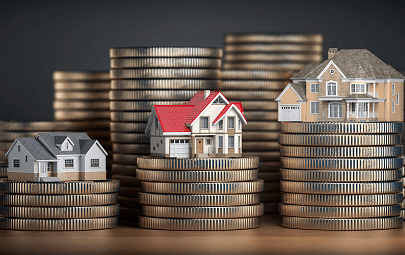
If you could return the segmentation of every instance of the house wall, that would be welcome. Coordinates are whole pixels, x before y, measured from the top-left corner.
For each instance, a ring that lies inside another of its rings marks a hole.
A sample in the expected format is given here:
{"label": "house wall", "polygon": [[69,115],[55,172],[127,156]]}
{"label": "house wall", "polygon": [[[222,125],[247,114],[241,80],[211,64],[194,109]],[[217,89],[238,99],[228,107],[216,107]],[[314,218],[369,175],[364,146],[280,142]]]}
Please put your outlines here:
{"label": "house wall", "polygon": [[[386,107],[387,105],[386,110],[387,116],[386,121],[395,121],[402,122],[403,120],[403,82],[387,82],[386,85],[387,96]],[[399,93],[399,105],[396,105],[396,94]],[[395,101],[394,109],[396,113],[392,113],[392,101]],[[395,84],[395,93],[393,96],[392,93],[392,84]]]}
{"label": "house wall", "polygon": [[319,93],[310,93],[310,85],[312,84],[316,84],[316,83],[320,85],[318,82],[307,82],[306,85],[306,96],[308,100],[303,104],[301,106],[301,111],[302,121],[305,122],[315,122],[320,116],[320,114],[321,112],[319,108],[319,114],[311,114],[310,107],[310,102],[313,101],[319,101],[318,99]]}
{"label": "house wall", "polygon": [[[58,177],[61,181],[72,180],[80,180],[81,159],[81,155],[61,155],[63,156],[58,156],[57,159],[58,159],[56,168],[54,168],[54,176]],[[73,168],[65,168],[65,159],[73,159]]]}
{"label": "house wall", "polygon": [[164,135],[161,136],[151,136],[150,139],[150,147],[151,155],[161,156],[163,157],[166,155],[164,154],[169,154],[169,147],[166,148],[166,145],[171,145],[166,143],[167,137],[162,136]]}
{"label": "house wall", "polygon": [[[197,119],[194,123],[191,128],[191,132],[194,134],[199,133],[203,134],[207,134],[212,133],[217,131],[220,132],[227,132],[225,131],[219,131],[217,125],[213,126],[212,123],[226,105],[224,104],[211,104]],[[208,129],[201,129],[200,118],[202,117],[209,117],[209,122]],[[224,124],[225,126],[225,121]]]}
{"label": "house wall", "polygon": [[[17,141],[13,146],[8,156],[8,180],[25,181],[34,181],[34,172],[35,168],[34,166],[36,162],[35,161],[31,154],[26,150],[24,146],[23,146]],[[13,159],[20,159],[20,168],[14,168],[13,161]],[[20,145],[20,152],[18,152],[18,145]],[[27,163],[25,160],[25,155],[27,155]]]}
{"label": "house wall", "polygon": [[[84,168],[81,168],[81,172],[80,180],[105,180],[106,178],[106,157],[104,153],[101,149],[97,144],[93,144],[93,145],[87,153],[86,155],[81,156],[82,162],[84,162]],[[99,167],[91,167],[91,159],[99,159]]]}

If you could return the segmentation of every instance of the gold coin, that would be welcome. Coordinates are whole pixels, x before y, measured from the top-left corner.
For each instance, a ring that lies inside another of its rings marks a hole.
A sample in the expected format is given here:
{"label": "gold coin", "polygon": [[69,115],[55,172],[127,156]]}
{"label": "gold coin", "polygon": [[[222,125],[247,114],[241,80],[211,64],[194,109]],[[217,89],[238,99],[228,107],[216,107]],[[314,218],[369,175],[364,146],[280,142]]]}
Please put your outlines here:
{"label": "gold coin", "polygon": [[264,151],[275,150],[279,150],[279,145],[277,141],[254,141],[256,142],[248,141],[243,141],[242,146],[243,151]]}
{"label": "gold coin", "polygon": [[133,79],[129,80],[111,80],[111,90],[141,90],[145,89],[149,90],[156,89],[160,89],[185,90],[183,89],[192,90],[199,90],[199,91],[208,89],[211,90],[218,90],[218,89],[222,81],[218,80],[192,79]]}
{"label": "gold coin", "polygon": [[285,53],[283,52],[310,53],[308,52],[322,54],[323,48],[321,44],[290,44],[286,43],[256,44],[239,44],[235,45],[229,44],[225,44],[223,47],[224,53],[237,52],[260,52],[258,53],[267,52],[278,52]]}
{"label": "gold coin", "polygon": [[83,110],[105,110],[109,111],[110,109],[110,103],[106,101],[94,101],[96,102],[89,101],[68,101],[54,100],[53,105],[53,109],[58,110],[64,110],[62,109],[69,110],[78,110],[76,109]]}
{"label": "gold coin", "polygon": [[380,134],[364,135],[356,134],[358,135],[338,134],[279,134],[279,143],[282,145],[318,146],[316,147],[325,146],[377,146],[396,145],[400,144],[400,134]]}
{"label": "gold coin", "polygon": [[[133,90],[129,91],[125,90],[110,90],[110,100],[117,100],[121,101],[128,100],[132,101],[135,100],[168,100],[187,101],[189,100],[199,91],[195,90]],[[152,110],[150,108],[148,111]]]}
{"label": "gold coin", "polygon": [[312,62],[316,63],[322,61],[322,54],[298,53],[228,53],[224,54],[223,61],[226,62],[277,62],[275,61],[282,62]]}
{"label": "gold coin", "polygon": [[252,157],[256,156],[260,158],[260,161],[272,160],[276,160],[279,161],[280,159],[280,152],[278,151],[255,151],[251,152],[244,152],[241,154],[245,157]]}
{"label": "gold coin", "polygon": [[[144,144],[148,146],[149,146],[150,140],[149,136],[144,133],[117,133],[113,132],[115,133],[111,133],[111,141],[114,143],[132,143]],[[122,148],[126,147],[124,145],[118,146],[120,145],[115,145],[117,149],[118,147]],[[143,147],[145,151],[145,153],[149,153],[149,151],[147,151],[146,147]],[[128,145],[126,149],[127,152],[130,146],[130,145]],[[139,145],[138,148],[142,148]],[[113,148],[114,146],[114,144],[113,143]]]}
{"label": "gold coin", "polygon": [[155,58],[125,58],[111,59],[110,62],[111,69],[134,68],[196,68],[217,69],[221,69],[221,59],[207,58],[159,58],[153,57]]}
{"label": "gold coin", "polygon": [[281,157],[281,164],[282,168],[295,169],[312,169],[345,170],[376,170],[380,169],[384,170],[391,169],[400,169],[402,166],[402,158],[301,158],[285,157]]}
{"label": "gold coin", "polygon": [[38,194],[92,194],[107,193],[118,192],[120,183],[116,180],[106,180],[104,181],[80,181],[58,182],[53,183],[37,182],[27,182],[9,181],[0,183],[0,192],[6,193],[17,194],[31,194],[29,195]]}
{"label": "gold coin", "polygon": [[[150,111],[152,110],[154,105],[180,105],[188,101],[185,100],[181,101],[160,101],[156,100],[152,101],[147,100],[143,101],[139,100],[141,101],[111,101],[110,104],[110,109],[113,111]],[[144,128],[144,130],[143,130],[139,132],[144,132],[145,130]],[[145,122],[145,127],[146,129],[146,124]],[[125,123],[120,123],[123,124]]]}
{"label": "gold coin", "polygon": [[114,174],[113,176],[112,174],[112,178],[116,180],[119,180],[120,184],[120,187],[141,187],[141,181],[139,180],[134,176],[130,176],[118,175]]}
{"label": "gold coin", "polygon": [[192,47],[135,47],[131,48],[110,48],[110,58],[137,57],[195,57],[218,58],[222,58],[222,48]]}
{"label": "gold coin", "polygon": [[148,123],[124,123],[110,122],[110,128],[111,132],[123,132],[140,133],[145,132],[147,124]]}
{"label": "gold coin", "polygon": [[0,140],[4,142],[6,141],[10,142],[14,142],[15,139],[21,137],[36,137],[38,133],[39,132],[0,132]]}
{"label": "gold coin", "polygon": [[137,159],[138,167],[142,169],[159,170],[239,170],[254,169],[258,168],[259,164],[259,158],[254,156],[252,157],[226,158],[161,158],[144,156]]}
{"label": "gold coin", "polygon": [[[278,138],[280,127],[280,122],[276,121],[257,121],[251,120],[246,124],[248,125],[243,126],[243,134],[248,133],[244,131],[263,131],[261,132],[254,132],[256,133],[248,132],[254,134],[264,133],[272,138],[272,139],[269,140],[278,140]],[[265,132],[267,131],[273,131],[271,132]]]}
{"label": "gold coin", "polygon": [[395,205],[400,204],[403,200],[403,193],[387,194],[376,194],[354,195],[338,195],[316,194],[303,194],[285,193],[281,193],[281,202],[285,204],[307,205],[320,206],[372,206],[391,205]]}
{"label": "gold coin", "polygon": [[380,182],[401,180],[401,170],[353,170],[355,171],[349,170],[302,170],[284,169],[280,169],[280,177],[282,180],[297,181],[308,181],[312,182],[316,181],[325,182]]}
{"label": "gold coin", "polygon": [[101,229],[114,228],[118,226],[118,217],[108,217],[106,218],[101,218],[79,219],[28,219],[6,218],[0,218],[0,229],[21,230],[46,231],[71,231],[92,230]]}
{"label": "gold coin", "polygon": [[149,111],[145,111],[147,112],[111,112],[110,115],[111,121],[126,122],[132,122],[143,123],[141,122],[147,123],[148,120],[151,112]]}
{"label": "gold coin", "polygon": [[288,181],[280,180],[280,188],[281,192],[291,193],[308,194],[382,194],[397,193],[402,191],[402,182],[398,181],[388,182],[362,183],[340,183],[318,182],[300,182]]}
{"label": "gold coin", "polygon": [[[64,82],[56,82],[58,81],[54,82],[54,90],[57,91],[76,91],[80,90],[85,91],[91,91],[110,90],[111,85],[110,82],[111,81],[85,82],[70,81]],[[109,71],[108,74],[109,76]]]}
{"label": "gold coin", "polygon": [[129,154],[149,154],[150,152],[150,145],[148,144],[122,144],[114,143],[112,147],[114,152],[118,153]]}
{"label": "gold coin", "polygon": [[267,172],[278,171],[281,166],[281,165],[280,161],[266,161],[262,160],[261,162],[260,160],[259,172]]}
{"label": "gold coin", "polygon": [[284,133],[292,133],[315,134],[315,133],[322,134],[368,134],[368,133],[372,134],[395,133],[401,133],[403,129],[403,122],[379,122],[357,123],[335,122],[309,122],[303,123],[281,122],[281,131]]}
{"label": "gold coin", "polygon": [[142,209],[141,208],[141,204],[139,203],[137,198],[125,197],[118,197],[118,203],[119,203],[121,207],[128,208]]}
{"label": "gold coin", "polygon": [[221,79],[221,71],[217,69],[170,69],[156,68],[154,69],[111,69],[110,72],[111,79]]}
{"label": "gold coin", "polygon": [[1,178],[9,176],[8,175],[8,165],[3,165],[5,166],[0,166],[0,176]]}
{"label": "gold coin", "polygon": [[220,86],[219,85],[219,90],[243,90],[241,89],[250,90],[282,90],[290,83],[288,80],[282,81],[278,81],[256,80],[232,80],[228,78],[222,77],[222,80]]}
{"label": "gold coin", "polygon": [[136,169],[136,178],[143,181],[162,182],[227,182],[248,181],[252,181],[258,179],[258,175],[259,173],[257,169],[249,170],[226,170],[218,171],[220,170],[195,171],[181,170],[177,171],[165,170],[154,170]]}
{"label": "gold coin", "polygon": [[281,180],[280,179],[280,173],[277,171],[273,172],[260,172],[258,176],[258,178],[264,180],[266,184],[268,182],[273,182]]}
{"label": "gold coin", "polygon": [[26,206],[55,207],[78,206],[94,206],[116,204],[118,201],[118,193],[107,193],[105,194],[90,194],[68,195],[65,194],[61,195],[40,195],[0,194],[0,205],[17,206]]}
{"label": "gold coin", "polygon": [[[202,183],[203,182],[196,183],[174,183],[152,182],[142,182],[142,191],[147,193],[170,194],[236,194],[251,193],[255,193],[263,191],[263,186],[264,182],[261,180],[254,180],[256,181],[240,182]],[[402,182],[401,187],[402,189]]]}
{"label": "gold coin", "polygon": [[401,212],[401,206],[399,205],[380,206],[364,207],[327,207],[305,206],[284,204],[280,203],[279,206],[279,214],[283,216],[302,217],[310,218],[314,217],[319,218],[371,218],[384,217],[399,216]]}
{"label": "gold coin", "polygon": [[[278,103],[273,101],[268,101],[262,100],[264,101],[252,100],[239,100],[242,104],[244,110],[250,111],[255,110],[271,110],[276,111],[278,108]],[[223,94],[227,92],[226,91],[222,91]]]}
{"label": "gold coin", "polygon": [[309,229],[326,230],[336,230],[340,231],[355,230],[377,230],[397,228],[401,228],[403,225],[403,218],[398,216],[398,217],[369,218],[357,219],[340,219],[318,218],[311,218],[289,217],[281,217],[281,226],[289,228]]}
{"label": "gold coin", "polygon": [[254,110],[256,111],[244,111],[243,114],[248,121],[250,120],[263,121],[274,121],[278,120],[278,112],[276,111],[260,111]]}
{"label": "gold coin", "polygon": [[280,189],[280,182],[278,181],[274,181],[276,182],[266,182],[264,183],[264,187],[263,192],[272,192],[279,191]]}
{"label": "gold coin", "polygon": [[83,91],[77,92],[79,91],[56,91],[54,94],[54,98],[57,100],[101,100],[108,101],[109,99],[109,92],[107,91],[90,91],[92,92]]}
{"label": "gold coin", "polygon": [[143,191],[142,190],[141,187],[120,187],[120,191],[118,193],[119,196],[124,197],[136,198],[138,197],[138,193]]}
{"label": "gold coin", "polygon": [[248,229],[255,228],[259,227],[260,223],[259,217],[246,218],[226,219],[183,219],[161,218],[155,218],[142,216],[138,216],[138,226],[142,228],[156,229],[171,230],[183,230],[206,231],[235,230],[240,229]]}
{"label": "gold coin", "polygon": [[142,155],[129,155],[114,153],[113,156],[113,162],[116,164],[132,165],[136,166],[137,164],[137,160],[138,158],[144,156]]}
{"label": "gold coin", "polygon": [[222,69],[225,70],[261,70],[282,71],[297,72],[303,69],[311,63],[307,62],[303,62],[299,63],[293,62],[288,63],[284,62],[279,62],[273,61],[275,62],[226,62],[222,64]]}
{"label": "gold coin", "polygon": [[[229,100],[254,100],[252,101],[259,100],[273,100],[277,98],[279,96],[282,91],[280,90],[273,90],[275,91],[267,90],[261,90],[243,89],[239,88],[238,90],[225,90],[220,92]],[[277,107],[276,110],[278,109]]]}
{"label": "gold coin", "polygon": [[221,74],[222,78],[222,79],[227,80],[233,79],[238,80],[271,80],[290,79],[292,75],[292,73],[288,72],[270,71],[256,70],[222,70]]}
{"label": "gold coin", "polygon": [[109,110],[103,111],[79,111],[63,110],[65,111],[59,110],[54,111],[54,116],[56,120],[80,120],[97,119],[101,119],[106,120],[110,119],[110,112]]}
{"label": "gold coin", "polygon": [[4,121],[0,120],[0,129],[3,133],[3,131],[13,131],[11,132],[22,131],[26,132],[28,131],[35,132],[54,131],[52,132],[59,131],[67,131],[82,130],[88,128],[92,123],[89,121],[85,122],[63,121],[13,121],[15,120],[9,121]]}
{"label": "gold coin", "polygon": [[109,71],[54,71],[53,74],[53,80],[56,81],[62,81],[60,80],[67,81],[95,81],[110,80],[110,78]]}
{"label": "gold coin", "polygon": [[244,194],[220,194],[204,195],[166,194],[156,194],[140,192],[138,195],[139,203],[144,204],[150,205],[169,206],[232,206],[249,205],[256,204],[260,202],[259,195],[258,193]]}
{"label": "gold coin", "polygon": [[253,204],[255,205],[239,206],[230,206],[208,207],[178,207],[156,206],[142,205],[142,210],[143,216],[146,216],[160,218],[182,218],[203,219],[240,218],[253,217],[257,217],[263,215],[264,211],[264,204]]}
{"label": "gold coin", "polygon": [[402,146],[392,146],[364,147],[311,147],[289,146],[280,146],[280,152],[282,156],[293,157],[328,157],[361,158],[368,158],[391,157],[401,157],[402,153]]}
{"label": "gold coin", "polygon": [[277,192],[261,192],[260,195],[260,201],[263,202],[269,202],[280,201],[280,199],[281,195],[279,191]]}
{"label": "gold coin", "polygon": [[100,218],[116,216],[119,214],[119,210],[120,206],[118,203],[113,205],[97,206],[73,207],[30,207],[8,206],[0,206],[0,214],[2,217],[15,218],[28,218],[52,219],[56,218],[63,219],[96,218]]}
{"label": "gold coin", "polygon": [[128,165],[112,164],[112,174],[123,175],[134,176],[136,175],[136,171],[137,167],[136,166]]}
{"label": "gold coin", "polygon": [[223,39],[224,44],[252,43],[270,43],[275,44],[273,43],[284,44],[292,43],[307,44],[317,44],[322,45],[323,41],[323,35],[319,33],[259,33],[244,33],[234,34],[230,33],[225,35]]}

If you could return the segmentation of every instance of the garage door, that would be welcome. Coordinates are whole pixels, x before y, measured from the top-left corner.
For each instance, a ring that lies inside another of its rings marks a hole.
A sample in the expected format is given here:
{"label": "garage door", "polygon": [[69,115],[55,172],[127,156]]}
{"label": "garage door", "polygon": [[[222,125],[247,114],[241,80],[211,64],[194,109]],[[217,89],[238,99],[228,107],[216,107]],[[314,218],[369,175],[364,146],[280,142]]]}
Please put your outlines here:
{"label": "garage door", "polygon": [[300,106],[301,105],[280,105],[279,112],[279,121],[301,121]]}
{"label": "garage door", "polygon": [[189,144],[189,140],[170,140],[170,157],[189,157],[190,148]]}

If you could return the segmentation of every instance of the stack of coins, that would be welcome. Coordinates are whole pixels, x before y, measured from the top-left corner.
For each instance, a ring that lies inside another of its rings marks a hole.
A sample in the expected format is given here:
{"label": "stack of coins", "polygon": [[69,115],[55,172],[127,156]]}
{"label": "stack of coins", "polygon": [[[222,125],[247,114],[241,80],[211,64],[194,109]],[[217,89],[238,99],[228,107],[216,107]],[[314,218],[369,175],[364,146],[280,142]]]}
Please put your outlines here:
{"label": "stack of coins", "polygon": [[112,228],[118,226],[118,216],[120,207],[117,203],[119,186],[119,181],[115,180],[105,180],[107,181],[46,183],[40,182],[22,182],[6,181],[0,182],[0,217],[0,229],[53,231],[58,230],[65,231],[90,230]]}
{"label": "stack of coins", "polygon": [[263,181],[258,179],[259,157],[227,158],[214,158],[198,159],[192,158],[186,159],[139,157],[138,161],[137,178],[142,180],[142,193],[139,193],[139,201],[142,205],[143,216],[139,216],[138,226],[145,228],[172,230],[223,230],[246,229],[259,227],[259,217],[263,214],[264,208],[260,201],[258,192],[263,191]]}
{"label": "stack of coins", "polygon": [[150,155],[149,137],[144,132],[153,105],[166,104],[181,104],[191,99],[200,90],[218,90],[220,83],[220,73],[222,49],[218,48],[184,47],[136,47],[134,48],[110,48],[111,68],[110,72],[111,80],[110,102],[111,116],[111,138],[113,149],[113,177],[122,181],[119,199],[122,208],[120,217],[124,217],[136,219],[137,210],[140,206],[136,202],[137,193],[140,189],[140,182],[135,179],[136,160],[140,155]]}
{"label": "stack of coins", "polygon": [[296,123],[283,122],[281,128],[282,133],[279,138],[281,155],[280,186],[282,194],[279,212],[282,217],[280,225],[291,228],[333,230],[367,230],[397,228],[402,227],[401,204],[403,200],[402,187],[402,146],[400,146],[400,134],[403,129],[403,122],[347,123],[324,123],[320,122]]}
{"label": "stack of coins", "polygon": [[[403,154],[405,154],[405,130],[403,133],[402,131],[401,138],[401,143],[403,147]],[[405,126],[405,97],[404,99],[404,124]],[[401,70],[400,73],[405,76],[405,70]],[[405,85],[404,87],[404,96],[405,94]]]}
{"label": "stack of coins", "polygon": [[401,215],[404,219],[405,221],[405,156],[403,156],[404,164],[404,166],[402,168],[402,177],[403,189],[404,199],[401,205]]}
{"label": "stack of coins", "polygon": [[230,100],[236,100],[241,101],[244,109],[244,114],[247,120],[247,126],[243,127],[242,148],[244,156],[258,155],[261,159],[259,177],[265,181],[265,190],[261,195],[261,200],[265,205],[265,212],[277,212],[279,199],[279,175],[278,171],[280,164],[279,146],[277,141],[280,130],[278,119],[278,104],[274,101],[289,82],[290,77],[308,65],[322,60],[322,46],[323,38],[321,34],[252,33],[254,34],[228,34],[224,35],[222,74],[221,92]]}
{"label": "stack of coins", "polygon": [[1,165],[0,166],[0,181],[2,181],[7,180],[8,174],[8,165],[3,164]]}
{"label": "stack of coins", "polygon": [[53,73],[54,87],[54,100],[53,104],[54,110],[54,116],[56,120],[83,122],[88,123],[84,131],[91,138],[99,141],[109,155],[107,158],[107,177],[111,178],[112,151],[112,147],[110,139],[110,118],[109,101],[110,79],[109,71],[56,71]]}

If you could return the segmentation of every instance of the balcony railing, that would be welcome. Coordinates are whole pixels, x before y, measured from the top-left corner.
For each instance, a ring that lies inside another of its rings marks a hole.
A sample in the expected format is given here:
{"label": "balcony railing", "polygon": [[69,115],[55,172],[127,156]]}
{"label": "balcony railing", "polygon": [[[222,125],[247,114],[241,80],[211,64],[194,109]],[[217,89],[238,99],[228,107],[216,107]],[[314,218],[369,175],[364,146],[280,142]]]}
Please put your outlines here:
{"label": "balcony railing", "polygon": [[[368,118],[368,112],[364,111],[360,111],[357,117],[355,113],[354,114],[350,112],[347,114],[347,118]],[[377,118],[378,116],[378,112],[376,111],[370,111],[370,113],[369,117],[372,118]]]}
{"label": "balcony railing", "polygon": [[367,94],[375,98],[378,98],[378,92],[368,92]]}

